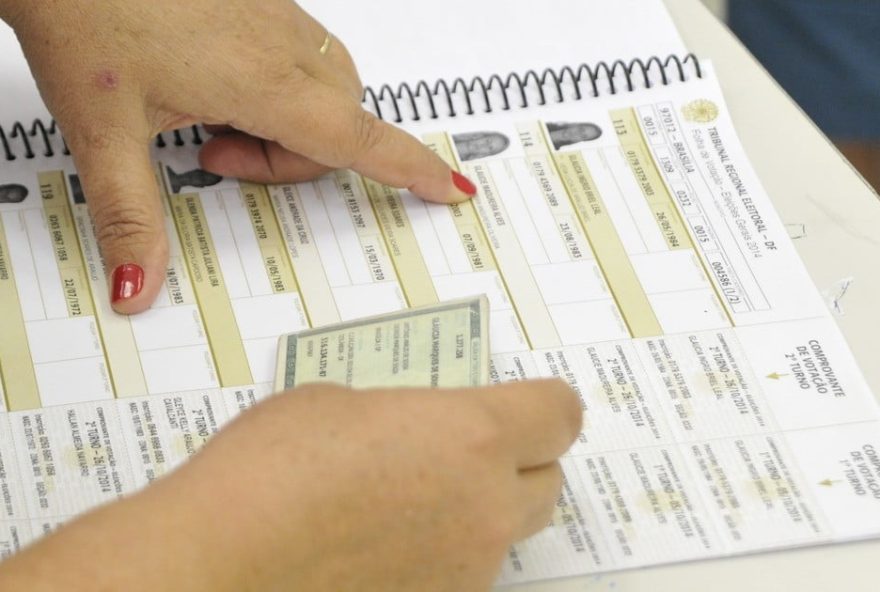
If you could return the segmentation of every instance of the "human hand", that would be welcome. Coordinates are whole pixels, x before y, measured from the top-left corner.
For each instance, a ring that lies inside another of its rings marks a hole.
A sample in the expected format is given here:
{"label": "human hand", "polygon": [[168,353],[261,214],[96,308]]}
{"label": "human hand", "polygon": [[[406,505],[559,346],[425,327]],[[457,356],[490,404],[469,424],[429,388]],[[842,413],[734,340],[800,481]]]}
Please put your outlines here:
{"label": "human hand", "polygon": [[111,297],[115,310],[130,314],[148,308],[164,281],[168,250],[156,180],[149,161],[148,141],[160,132],[199,123],[227,126],[237,131],[216,136],[201,149],[201,166],[212,172],[264,182],[298,181],[313,178],[333,168],[350,168],[390,186],[410,188],[419,197],[438,202],[463,201],[476,190],[416,139],[368,114],[360,106],[362,88],[351,58],[340,40],[333,38],[325,55],[320,52],[327,30],[291,0],[266,0],[256,3],[245,0],[152,0],[56,1],[0,0],[0,16],[15,29],[44,99],[62,129],[79,172],[105,262],[112,275]]}
{"label": "human hand", "polygon": [[[561,381],[534,381],[485,388],[442,391],[414,389],[355,391],[335,386],[306,386],[277,396],[249,410],[215,436],[187,465],[135,496],[84,518],[10,561],[13,571],[5,581],[0,568],[0,584],[27,584],[31,591],[53,590],[51,577],[61,578],[69,592],[99,589],[139,591],[161,589],[220,592],[282,590],[384,592],[473,592],[489,590],[510,544],[546,527],[559,494],[562,473],[556,458],[567,450],[580,431],[582,412],[577,396]],[[45,581],[23,577],[27,572],[43,574]],[[116,571],[99,566],[126,566]],[[70,575],[78,569],[89,577]]]}
{"label": "human hand", "polygon": [[[510,544],[546,527],[560,491],[561,471],[556,458],[567,450],[580,431],[582,411],[576,395],[561,381],[541,381],[510,384],[491,388],[450,391],[424,390],[378,390],[357,392],[334,386],[309,386],[282,395],[252,410],[212,441],[179,479],[201,489],[202,503],[228,509],[237,506],[223,530],[230,545],[225,552],[241,561],[236,589],[385,592],[395,590],[467,592],[488,589],[497,576],[500,563]],[[218,483],[225,483],[223,500],[214,499]]]}

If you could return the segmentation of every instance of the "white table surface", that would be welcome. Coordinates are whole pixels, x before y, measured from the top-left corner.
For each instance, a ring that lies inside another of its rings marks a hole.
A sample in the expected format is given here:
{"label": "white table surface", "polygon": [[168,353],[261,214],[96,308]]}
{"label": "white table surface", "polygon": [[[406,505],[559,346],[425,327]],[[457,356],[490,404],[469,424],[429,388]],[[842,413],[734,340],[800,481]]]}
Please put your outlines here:
{"label": "white table surface", "polygon": [[[741,139],[765,187],[786,224],[803,224],[807,235],[794,241],[817,286],[824,292],[847,277],[854,280],[841,303],[844,314],[837,318],[875,394],[880,392],[880,345],[876,342],[880,324],[880,200],[869,187],[727,29],[710,14],[698,0],[665,0],[688,47],[701,58],[713,61]],[[809,548],[676,565],[506,588],[518,592],[590,592],[608,590],[619,592],[710,590],[716,592],[747,590],[751,592],[790,590],[804,592],[832,590],[863,591],[880,589],[874,577],[880,557],[880,540]]]}

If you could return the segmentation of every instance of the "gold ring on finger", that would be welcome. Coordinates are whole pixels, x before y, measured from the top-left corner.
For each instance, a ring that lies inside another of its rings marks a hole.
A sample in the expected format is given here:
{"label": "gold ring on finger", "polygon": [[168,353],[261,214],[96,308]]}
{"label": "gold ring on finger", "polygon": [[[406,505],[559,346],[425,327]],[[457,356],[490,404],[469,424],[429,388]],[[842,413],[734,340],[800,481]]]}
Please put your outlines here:
{"label": "gold ring on finger", "polygon": [[320,55],[325,55],[328,51],[331,45],[332,38],[332,34],[328,31],[325,36],[324,40],[319,50]]}

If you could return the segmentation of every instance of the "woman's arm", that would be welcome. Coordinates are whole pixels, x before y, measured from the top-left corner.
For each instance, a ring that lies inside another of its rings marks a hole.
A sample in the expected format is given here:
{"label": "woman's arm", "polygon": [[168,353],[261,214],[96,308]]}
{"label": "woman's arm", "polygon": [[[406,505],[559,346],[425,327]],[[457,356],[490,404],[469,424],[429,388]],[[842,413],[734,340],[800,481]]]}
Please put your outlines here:
{"label": "woman's arm", "polygon": [[87,592],[179,590],[203,592],[291,590],[315,592],[354,590],[361,592],[475,592],[489,589],[510,544],[546,526],[555,504],[562,479],[557,457],[565,452],[580,431],[581,409],[577,396],[561,381],[536,381],[479,389],[353,391],[336,386],[306,387],[278,395],[242,414],[181,469],[128,499],[104,507],[77,520],[0,565],[0,590]]}

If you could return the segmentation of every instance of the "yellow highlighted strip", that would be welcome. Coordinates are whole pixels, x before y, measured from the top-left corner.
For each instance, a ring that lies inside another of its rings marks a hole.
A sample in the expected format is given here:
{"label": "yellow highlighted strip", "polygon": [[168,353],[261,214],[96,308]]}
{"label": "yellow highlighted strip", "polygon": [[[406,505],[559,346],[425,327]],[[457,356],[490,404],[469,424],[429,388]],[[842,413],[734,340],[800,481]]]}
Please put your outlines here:
{"label": "yellow highlighted strip", "polygon": [[398,190],[367,179],[363,179],[374,212],[382,232],[398,278],[409,306],[416,307],[438,302],[438,297],[430,274],[422,256],[421,251],[405,210]]}
{"label": "yellow highlighted strip", "polygon": [[69,317],[94,316],[94,307],[93,298],[88,281],[69,202],[67,198],[63,171],[52,171],[38,174],[43,207],[56,261],[60,273]]}
{"label": "yellow highlighted strip", "polygon": [[222,387],[252,384],[253,380],[246,354],[216,254],[215,248],[207,225],[205,215],[198,196],[194,194],[170,195],[171,210],[176,224],[181,244],[204,323],[209,343]]}
{"label": "yellow highlighted strip", "polygon": [[501,196],[489,166],[482,163],[464,165],[465,172],[480,188],[480,195],[472,202],[477,211],[493,249],[493,256],[508,293],[512,296],[512,302],[525,332],[531,349],[561,346],[560,337],[540,290],[528,264],[520,243],[503,205]]}
{"label": "yellow highlighted strip", "polygon": [[553,216],[559,234],[572,261],[580,260],[590,252],[590,247],[576,218],[571,202],[563,185],[552,157],[547,135],[541,122],[530,122],[516,125],[521,144],[526,154],[526,161],[545,201]]}
{"label": "yellow highlighted strip", "polygon": [[[461,204],[453,204],[449,206],[453,217],[453,221],[473,270],[478,271],[497,270],[494,260],[472,201],[468,201]],[[457,162],[446,134],[442,133],[426,134],[422,141],[452,167],[458,170]]]}
{"label": "yellow highlighted strip", "polygon": [[630,332],[633,337],[646,337],[662,335],[662,329],[597,188],[585,162],[579,152],[555,153],[554,159],[599,265]]}
{"label": "yellow highlighted strip", "polygon": [[82,203],[71,206],[82,256],[93,301],[96,319],[100,330],[105,356],[109,365],[110,376],[116,398],[146,395],[148,392],[134,335],[128,318],[117,314],[112,310],[107,293],[107,279],[95,236],[92,221],[86,205]]}
{"label": "yellow highlighted strip", "polygon": [[268,188],[274,208],[292,265],[299,283],[299,290],[310,326],[317,327],[341,321],[339,313],[336,307],[333,293],[322,264],[320,254],[315,243],[312,231],[306,216],[301,197],[295,185],[273,185]]}
{"label": "yellow highlighted strip", "polygon": [[398,281],[394,264],[387,251],[387,243],[374,214],[370,200],[360,176],[352,171],[348,170],[338,170],[335,174],[335,183],[338,196],[344,204],[357,235],[371,278],[372,282]]}
{"label": "yellow highlighted strip", "polygon": [[293,267],[288,256],[287,248],[282,236],[266,187],[262,185],[241,182],[240,186],[245,206],[252,224],[262,256],[264,265],[274,293],[299,293],[299,288]]}
{"label": "yellow highlighted strip", "polygon": [[[696,254],[696,249],[672,197],[662,179],[660,173],[652,156],[646,139],[638,122],[638,116],[635,109],[620,109],[610,113],[627,161],[648,202],[657,223],[670,249],[692,249]],[[735,324],[731,313],[723,303],[725,301],[716,284],[710,278],[712,276],[703,257],[698,256],[708,283],[712,285],[720,307],[724,311],[731,325]]]}
{"label": "yellow highlighted strip", "polygon": [[[186,264],[183,257],[179,241],[170,240],[169,245],[169,259],[166,271],[165,285],[171,306],[186,305],[197,305],[193,288],[186,272]],[[165,228],[168,236],[176,236],[176,227],[171,210],[168,198],[170,191],[167,185],[167,180],[161,163],[156,163],[153,172],[158,186],[163,197],[162,204]]]}
{"label": "yellow highlighted strip", "polygon": [[0,316],[0,377],[2,379],[7,411],[19,411],[40,408],[41,403],[21,307],[2,221],[0,219],[0,308],[2,312]]}
{"label": "yellow highlighted strip", "polygon": [[635,109],[619,109],[611,112],[611,117],[626,160],[640,187],[669,248],[673,250],[682,249],[693,249],[692,241],[658,170],[639,125]]}
{"label": "yellow highlighted strip", "polygon": [[[480,186],[480,198],[451,206],[454,221],[472,265],[476,271],[475,261],[491,263],[491,267],[484,265],[481,269],[492,269],[497,271],[524,335],[529,348],[552,347],[559,345],[559,336],[539,289],[526,262],[520,243],[510,225],[505,222],[497,223],[498,218],[506,220],[507,214],[502,207],[494,179],[485,165],[470,163],[463,172]],[[452,167],[461,170],[465,165],[459,166],[447,134],[430,134],[423,138],[426,144]]]}

